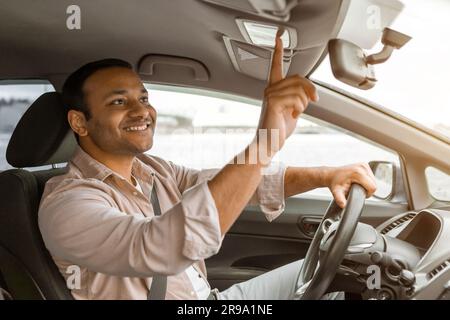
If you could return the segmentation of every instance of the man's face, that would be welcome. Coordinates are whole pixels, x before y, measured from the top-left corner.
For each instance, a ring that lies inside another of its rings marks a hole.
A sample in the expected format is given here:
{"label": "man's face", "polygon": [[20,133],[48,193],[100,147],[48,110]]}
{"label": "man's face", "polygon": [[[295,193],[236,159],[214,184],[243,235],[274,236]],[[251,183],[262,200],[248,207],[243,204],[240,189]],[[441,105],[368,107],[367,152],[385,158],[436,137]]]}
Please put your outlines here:
{"label": "man's face", "polygon": [[153,144],[153,137],[156,119],[156,110],[148,103],[148,93],[137,74],[130,69],[119,67],[112,67],[95,72],[85,82],[83,88],[85,101],[90,111],[91,116],[86,125],[88,135],[82,138],[86,138],[104,152],[125,155],[137,155],[149,150]]}

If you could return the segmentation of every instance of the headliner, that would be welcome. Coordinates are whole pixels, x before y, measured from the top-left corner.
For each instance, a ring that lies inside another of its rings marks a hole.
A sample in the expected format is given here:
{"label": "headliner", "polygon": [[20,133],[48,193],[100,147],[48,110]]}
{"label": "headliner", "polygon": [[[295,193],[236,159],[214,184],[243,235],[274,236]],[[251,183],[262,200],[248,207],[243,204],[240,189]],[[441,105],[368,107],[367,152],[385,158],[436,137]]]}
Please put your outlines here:
{"label": "headliner", "polygon": [[[130,0],[126,1],[112,0],[82,0],[78,1],[66,0],[29,1],[23,0],[0,0],[3,17],[0,21],[0,79],[29,78],[39,78],[50,79],[58,89],[66,75],[86,62],[107,57],[115,57],[127,60],[136,66],[142,56],[152,53],[189,57],[202,62],[210,71],[210,80],[206,83],[178,83],[186,85],[214,89],[257,98],[261,93],[265,83],[236,72],[227,54],[221,35],[226,35],[237,40],[244,41],[234,20],[238,17],[273,22],[260,17],[224,8],[197,0]],[[293,59],[289,73],[309,74],[324,54],[328,40],[335,37],[341,22],[344,9],[341,1],[331,0],[300,0],[298,5],[291,13],[291,18],[286,24],[297,29],[299,42],[299,52]],[[66,8],[71,4],[78,4],[81,9],[81,30],[67,30],[66,25]],[[170,76],[151,80],[162,83],[177,83],[176,73]]]}

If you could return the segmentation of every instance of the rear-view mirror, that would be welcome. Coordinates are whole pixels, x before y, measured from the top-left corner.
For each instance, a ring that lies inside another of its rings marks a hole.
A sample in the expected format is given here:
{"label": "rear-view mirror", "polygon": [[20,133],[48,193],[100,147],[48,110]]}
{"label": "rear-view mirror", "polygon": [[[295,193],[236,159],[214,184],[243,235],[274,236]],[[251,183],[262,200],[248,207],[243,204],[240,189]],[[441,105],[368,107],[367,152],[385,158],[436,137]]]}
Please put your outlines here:
{"label": "rear-view mirror", "polygon": [[377,80],[376,79],[373,65],[384,63],[389,59],[394,50],[401,48],[412,38],[404,34],[388,28],[384,28],[381,41],[384,46],[380,52],[370,55],[366,55],[362,48],[349,41],[341,39],[331,39],[328,44],[328,49],[331,67],[335,78],[349,85],[357,88],[366,90],[375,86]]}
{"label": "rear-view mirror", "polygon": [[371,89],[375,84],[376,80],[372,66],[367,64],[364,52],[361,48],[347,40],[337,39],[333,39],[329,41],[328,47],[330,62],[333,74],[335,78],[351,86],[362,89]]}

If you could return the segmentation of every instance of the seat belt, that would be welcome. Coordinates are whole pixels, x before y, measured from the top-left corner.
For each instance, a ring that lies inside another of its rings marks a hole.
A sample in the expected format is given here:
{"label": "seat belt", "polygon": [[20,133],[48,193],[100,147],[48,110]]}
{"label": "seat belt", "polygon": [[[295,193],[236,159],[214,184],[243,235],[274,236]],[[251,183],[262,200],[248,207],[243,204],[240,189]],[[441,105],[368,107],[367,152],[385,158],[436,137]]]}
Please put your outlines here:
{"label": "seat belt", "polygon": [[[146,300],[165,300],[166,291],[167,287],[167,276],[159,275],[155,275],[153,278],[151,287]],[[156,186],[154,183],[153,185],[151,197],[151,201],[153,208],[155,216],[161,216],[161,210],[159,202],[156,191]]]}

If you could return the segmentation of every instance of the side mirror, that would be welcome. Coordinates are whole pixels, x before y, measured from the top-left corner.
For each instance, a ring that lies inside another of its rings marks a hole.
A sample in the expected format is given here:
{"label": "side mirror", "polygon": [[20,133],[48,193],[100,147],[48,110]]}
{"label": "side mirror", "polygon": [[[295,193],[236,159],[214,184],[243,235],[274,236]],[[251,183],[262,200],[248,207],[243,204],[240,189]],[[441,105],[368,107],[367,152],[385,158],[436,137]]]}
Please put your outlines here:
{"label": "side mirror", "polygon": [[375,177],[377,185],[377,190],[373,196],[378,199],[383,200],[387,200],[393,202],[407,202],[406,194],[404,187],[403,175],[400,167],[395,163],[387,161],[370,161],[369,165]]}
{"label": "side mirror", "polygon": [[362,48],[353,43],[346,40],[338,39],[329,40],[328,47],[330,62],[333,74],[335,78],[351,86],[361,89],[366,90],[374,87],[377,81],[375,75],[373,65],[383,63],[387,61],[394,50],[402,48],[411,38],[411,37],[391,29],[385,27],[381,40],[384,46],[380,52],[367,56]]}

